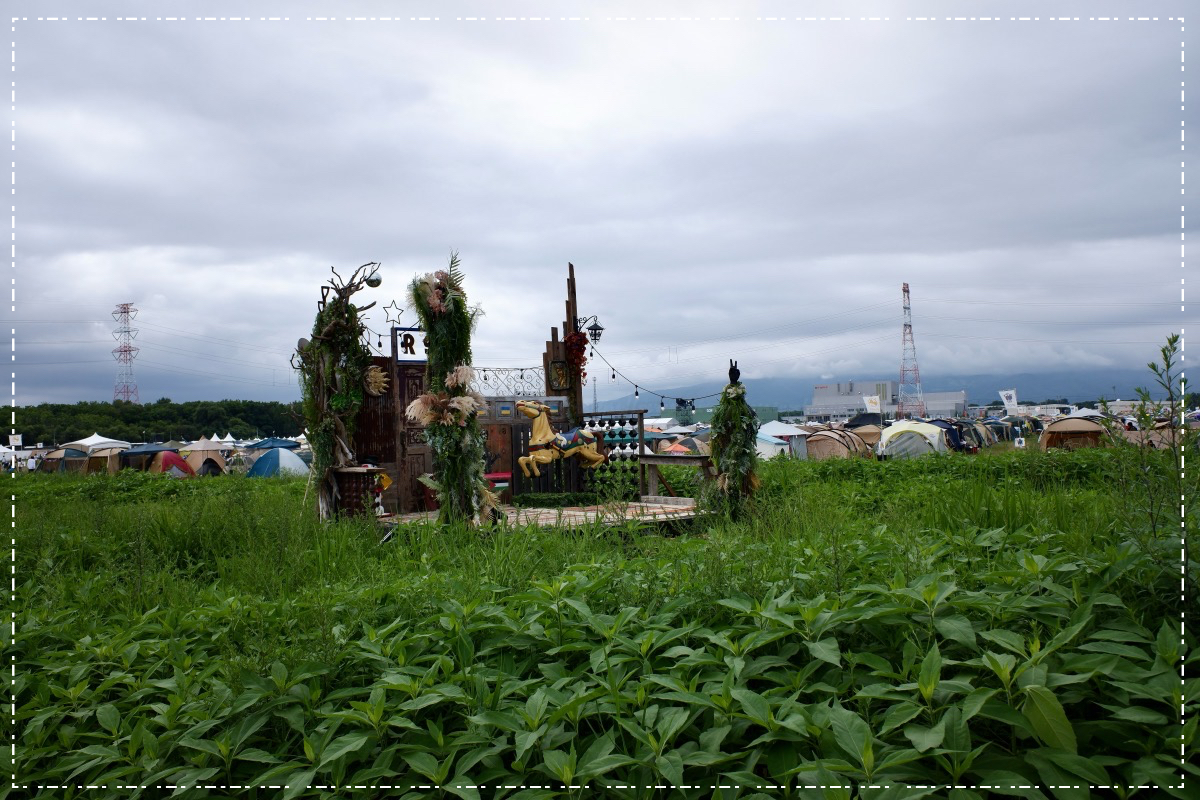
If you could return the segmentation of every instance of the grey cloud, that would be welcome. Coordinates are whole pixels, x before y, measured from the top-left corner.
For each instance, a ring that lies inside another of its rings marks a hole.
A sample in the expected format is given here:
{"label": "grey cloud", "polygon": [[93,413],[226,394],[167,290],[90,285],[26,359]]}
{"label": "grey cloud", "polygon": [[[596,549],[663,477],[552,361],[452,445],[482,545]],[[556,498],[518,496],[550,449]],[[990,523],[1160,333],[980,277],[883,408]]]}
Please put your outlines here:
{"label": "grey cloud", "polygon": [[[965,359],[1028,371],[1075,363],[1141,365],[1152,356],[1139,346],[1073,343],[1153,340],[1178,320],[1179,131],[1177,30],[1168,25],[943,25],[832,23],[824,25],[514,24],[309,23],[20,24],[17,35],[18,298],[35,313],[137,300],[147,314],[193,334],[267,345],[278,363],[311,325],[313,305],[329,268],[384,261],[383,301],[398,298],[411,275],[442,266],[449,248],[461,251],[472,300],[483,304],[477,363],[537,363],[550,326],[561,322],[566,261],[578,265],[581,309],[605,322],[605,352],[627,353],[623,369],[662,381],[706,372],[719,378],[726,355],[740,348],[766,372],[893,372],[899,356],[899,283],[910,282],[923,370],[949,370]],[[28,399],[110,394],[114,364],[59,370],[32,364],[18,378]],[[174,397],[288,393],[284,387],[153,370],[149,362],[188,364],[147,348],[142,375]],[[261,381],[256,351],[210,343],[234,376]],[[146,333],[148,344],[205,347],[160,330]],[[979,306],[967,301],[1063,302],[1082,305]],[[795,327],[700,345],[693,341],[756,332],[787,322]],[[562,8],[528,2],[513,12],[563,14]],[[68,317],[55,330],[59,339],[80,339]],[[192,307],[200,300],[219,302],[216,315]],[[944,301],[958,299],[969,309],[947,314]],[[764,4],[762,13],[796,13],[795,8]],[[153,16],[174,5],[133,5]],[[313,13],[313,4],[292,7],[295,19]],[[92,350],[107,358],[103,330]],[[18,329],[40,337],[44,322]]]}

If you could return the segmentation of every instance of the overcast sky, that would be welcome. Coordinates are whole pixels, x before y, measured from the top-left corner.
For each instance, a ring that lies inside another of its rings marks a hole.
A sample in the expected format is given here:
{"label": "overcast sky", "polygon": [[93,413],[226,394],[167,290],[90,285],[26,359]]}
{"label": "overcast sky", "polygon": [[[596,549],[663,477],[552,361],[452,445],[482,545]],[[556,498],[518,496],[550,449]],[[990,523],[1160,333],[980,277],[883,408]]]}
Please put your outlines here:
{"label": "overcast sky", "polygon": [[[476,366],[535,366],[551,327],[562,323],[568,260],[576,266],[580,312],[600,316],[604,357],[643,387],[662,389],[722,379],[732,356],[747,377],[799,375],[828,380],[897,378],[901,353],[901,283],[910,283],[921,376],[1139,367],[1153,358],[1168,332],[1187,326],[1180,300],[1183,141],[1182,24],[1167,19],[1186,4],[1080,3],[667,3],[593,7],[578,3],[54,3],[17,0],[13,30],[14,304],[16,405],[113,399],[115,304],[132,301],[138,310],[134,373],[141,399],[299,399],[288,355],[310,330],[322,282],[367,261],[383,262],[383,285],[358,297],[403,304],[407,282],[460,254],[469,299],[485,311],[474,342]],[[601,400],[631,391],[596,367]],[[197,20],[246,12],[248,20]]]}

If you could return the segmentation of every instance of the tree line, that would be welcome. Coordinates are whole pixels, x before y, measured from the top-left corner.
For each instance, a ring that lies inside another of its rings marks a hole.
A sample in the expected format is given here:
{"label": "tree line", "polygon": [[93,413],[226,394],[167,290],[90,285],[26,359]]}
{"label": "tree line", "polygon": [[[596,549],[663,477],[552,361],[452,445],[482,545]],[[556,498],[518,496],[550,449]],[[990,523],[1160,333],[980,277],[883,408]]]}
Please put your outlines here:
{"label": "tree line", "polygon": [[16,408],[14,429],[23,437],[23,445],[27,447],[42,443],[47,446],[78,440],[96,433],[116,439],[133,442],[193,441],[203,436],[232,434],[235,438],[244,440],[272,436],[297,436],[303,429],[300,404],[236,400],[173,402],[168,398],[162,398],[152,403],[137,404],[121,400],[110,402],[81,402],[74,404],[44,404]]}

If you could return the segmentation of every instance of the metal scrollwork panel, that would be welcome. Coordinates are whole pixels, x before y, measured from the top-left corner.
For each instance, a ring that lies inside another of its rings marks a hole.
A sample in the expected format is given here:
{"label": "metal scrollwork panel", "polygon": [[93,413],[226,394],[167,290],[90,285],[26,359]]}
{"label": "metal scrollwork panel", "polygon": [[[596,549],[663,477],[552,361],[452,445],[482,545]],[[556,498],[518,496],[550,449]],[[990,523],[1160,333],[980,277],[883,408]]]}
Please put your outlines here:
{"label": "metal scrollwork panel", "polygon": [[524,368],[496,368],[478,367],[475,371],[475,378],[470,385],[471,389],[485,396],[538,396],[546,394],[546,379],[544,367]]}

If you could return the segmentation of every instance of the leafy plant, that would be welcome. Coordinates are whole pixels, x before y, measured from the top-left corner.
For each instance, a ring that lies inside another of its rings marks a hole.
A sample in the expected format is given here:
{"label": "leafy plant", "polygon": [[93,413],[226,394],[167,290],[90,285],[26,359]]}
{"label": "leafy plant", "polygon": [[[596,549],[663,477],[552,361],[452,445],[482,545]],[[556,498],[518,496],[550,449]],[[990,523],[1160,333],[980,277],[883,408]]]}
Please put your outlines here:
{"label": "leafy plant", "polygon": [[406,410],[408,417],[422,424],[433,455],[435,474],[421,479],[437,492],[440,523],[475,525],[489,520],[497,501],[485,477],[485,436],[475,413],[484,406],[484,398],[469,388],[474,375],[471,365],[471,334],[481,311],[467,306],[457,254],[452,252],[448,269],[415,279],[410,286],[410,301],[417,313],[428,338],[427,392],[413,401]]}
{"label": "leafy plant", "polygon": [[711,422],[710,451],[717,475],[714,495],[718,506],[736,519],[744,513],[747,500],[759,487],[760,481],[756,473],[758,459],[757,448],[757,416],[745,399],[745,386],[739,381],[740,373],[731,361],[730,382],[723,390]]}

